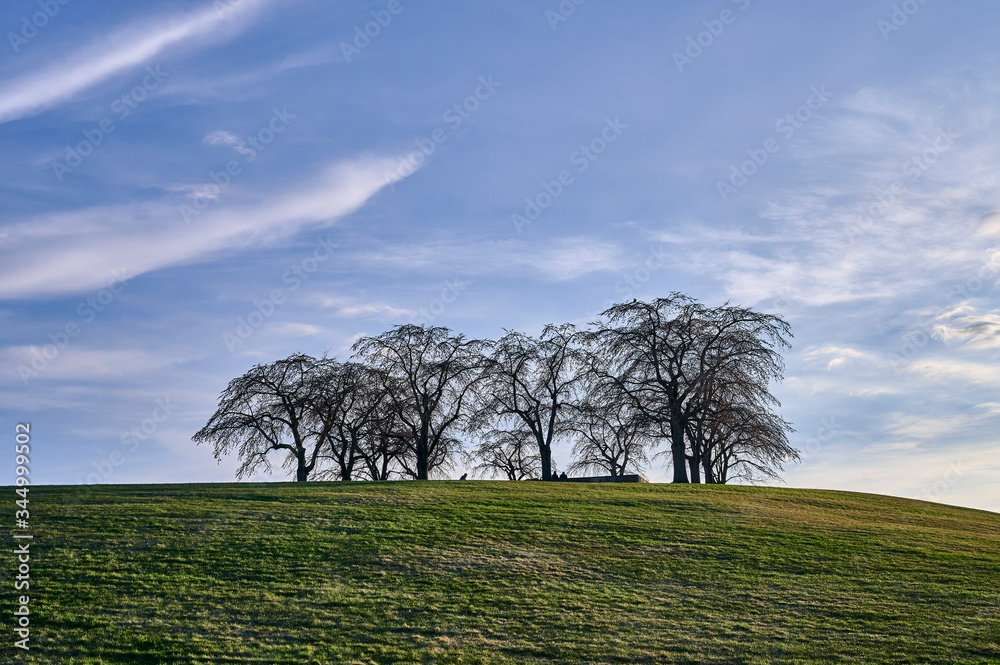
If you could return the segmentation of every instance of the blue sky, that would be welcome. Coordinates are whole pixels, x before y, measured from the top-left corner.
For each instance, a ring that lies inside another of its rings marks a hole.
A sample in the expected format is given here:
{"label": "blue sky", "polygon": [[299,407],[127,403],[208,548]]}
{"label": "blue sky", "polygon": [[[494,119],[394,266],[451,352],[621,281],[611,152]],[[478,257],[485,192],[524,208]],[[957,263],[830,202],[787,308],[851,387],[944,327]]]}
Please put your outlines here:
{"label": "blue sky", "polygon": [[[217,461],[189,438],[210,416],[224,384],[253,366],[297,351],[346,357],[353,340],[411,320],[445,326],[472,336],[497,337],[505,327],[537,333],[546,322],[587,322],[610,302],[683,291],[708,303],[732,302],[785,315],[796,334],[784,382],[775,388],[804,459],[784,474],[787,485],[877,492],[1000,511],[1000,366],[1000,126],[1000,59],[994,45],[1000,9],[995,3],[722,0],[700,3],[629,2],[340,2],[243,0],[145,2],[6,2],[0,12],[0,145],[6,157],[0,164],[0,417],[12,439],[14,422],[31,421],[34,432],[34,483],[232,481],[237,460]],[[569,464],[567,449],[554,456],[559,469]]]}

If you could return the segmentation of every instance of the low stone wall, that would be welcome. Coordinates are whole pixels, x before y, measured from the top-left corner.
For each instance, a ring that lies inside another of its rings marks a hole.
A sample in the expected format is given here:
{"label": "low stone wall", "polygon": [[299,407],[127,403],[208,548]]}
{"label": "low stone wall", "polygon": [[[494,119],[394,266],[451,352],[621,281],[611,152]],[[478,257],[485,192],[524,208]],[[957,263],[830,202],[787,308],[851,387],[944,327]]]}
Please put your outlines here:
{"label": "low stone wall", "polygon": [[582,477],[567,477],[564,482],[585,482],[589,483],[610,482],[646,483],[648,481],[640,475],[636,474],[630,474],[632,475],[614,476]]}

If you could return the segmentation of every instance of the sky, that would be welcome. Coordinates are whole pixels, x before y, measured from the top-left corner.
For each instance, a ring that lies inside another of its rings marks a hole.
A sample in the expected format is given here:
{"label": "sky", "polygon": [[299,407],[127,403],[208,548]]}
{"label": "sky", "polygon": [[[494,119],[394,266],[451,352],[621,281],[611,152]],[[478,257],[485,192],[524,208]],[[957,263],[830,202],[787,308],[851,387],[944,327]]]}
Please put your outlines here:
{"label": "sky", "polygon": [[[256,0],[172,1],[17,0],[0,7],[0,291],[0,426],[13,443],[15,423],[32,423],[31,482],[53,484],[233,481],[238,463],[190,441],[213,413],[220,390],[251,367],[299,352],[348,358],[353,341],[405,322],[441,325],[471,337],[497,338],[505,328],[538,333],[546,322],[586,324],[612,302],[684,292],[711,306],[725,302],[780,314],[795,333],[783,383],[772,386],[803,460],[787,466],[780,485],[890,494],[1000,512],[1000,287],[1000,60],[995,37],[1000,8],[994,1],[724,0],[694,3],[583,0],[500,2]],[[554,453],[558,470],[571,462],[564,443]],[[653,481],[668,478],[660,461],[645,473]],[[274,472],[251,480],[285,480],[277,456]]]}

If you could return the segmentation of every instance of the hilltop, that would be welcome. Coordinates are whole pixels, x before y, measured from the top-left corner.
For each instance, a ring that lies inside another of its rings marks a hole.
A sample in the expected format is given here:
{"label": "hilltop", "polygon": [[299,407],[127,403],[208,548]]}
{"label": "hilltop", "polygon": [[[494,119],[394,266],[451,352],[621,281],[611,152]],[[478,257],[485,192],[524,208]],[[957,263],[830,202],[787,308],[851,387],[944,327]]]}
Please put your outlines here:
{"label": "hilltop", "polygon": [[209,484],[33,488],[32,650],[17,660],[34,663],[545,663],[1000,662],[1000,514],[869,494],[731,486],[424,481],[384,483]]}

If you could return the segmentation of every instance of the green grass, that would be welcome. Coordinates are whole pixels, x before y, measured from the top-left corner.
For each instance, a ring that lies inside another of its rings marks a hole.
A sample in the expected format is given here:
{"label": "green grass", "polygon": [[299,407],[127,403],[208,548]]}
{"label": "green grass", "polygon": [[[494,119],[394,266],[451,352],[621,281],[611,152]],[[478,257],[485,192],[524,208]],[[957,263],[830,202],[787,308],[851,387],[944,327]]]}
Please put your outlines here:
{"label": "green grass", "polygon": [[[89,663],[1000,663],[1000,515],[876,495],[772,488],[554,483],[401,482],[397,483],[218,484],[97,487],[85,495],[73,487],[32,487],[32,650],[26,654],[12,648],[10,581],[4,580],[3,651],[13,663]],[[14,556],[6,554],[0,564],[10,570]]]}

